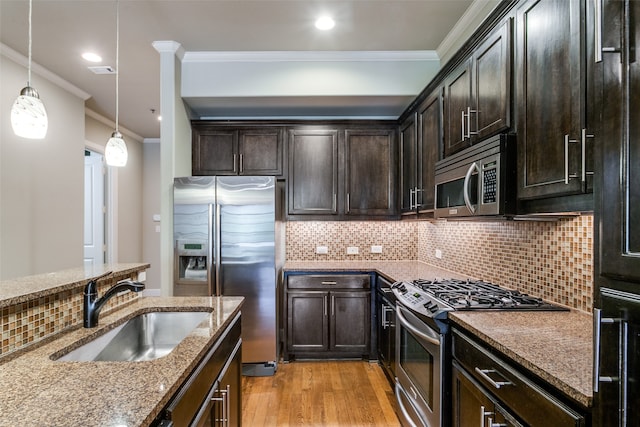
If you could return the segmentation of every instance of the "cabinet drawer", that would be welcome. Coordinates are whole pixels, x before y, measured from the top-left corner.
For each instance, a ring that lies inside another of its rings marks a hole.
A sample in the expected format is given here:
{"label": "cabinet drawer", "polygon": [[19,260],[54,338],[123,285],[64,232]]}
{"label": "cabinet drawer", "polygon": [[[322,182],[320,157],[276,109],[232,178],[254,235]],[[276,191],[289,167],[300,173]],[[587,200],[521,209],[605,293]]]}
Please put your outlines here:
{"label": "cabinet drawer", "polygon": [[173,427],[188,426],[197,413],[208,393],[222,369],[224,365],[231,355],[236,345],[240,339],[241,329],[241,323],[238,317],[229,328],[225,335],[209,352],[202,362],[198,365],[194,371],[172,400],[164,412],[164,419],[172,422]]}
{"label": "cabinet drawer", "polygon": [[321,289],[325,290],[338,289],[370,289],[370,275],[351,275],[329,274],[326,275],[293,275],[288,277],[287,286],[290,289]]}
{"label": "cabinet drawer", "polygon": [[471,376],[484,386],[503,403],[506,407],[529,425],[534,426],[541,426],[548,425],[549,420],[554,420],[555,426],[585,426],[585,419],[578,413],[563,403],[519,372],[504,360],[486,350],[470,338],[456,330],[453,330],[453,356],[465,369]]}

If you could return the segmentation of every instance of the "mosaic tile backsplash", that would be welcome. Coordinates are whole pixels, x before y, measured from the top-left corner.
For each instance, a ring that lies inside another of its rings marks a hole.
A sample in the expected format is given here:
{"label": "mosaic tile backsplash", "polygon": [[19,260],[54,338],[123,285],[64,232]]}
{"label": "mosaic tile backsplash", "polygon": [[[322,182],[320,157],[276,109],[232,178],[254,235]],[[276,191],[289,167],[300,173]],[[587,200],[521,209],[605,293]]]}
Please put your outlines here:
{"label": "mosaic tile backsplash", "polygon": [[[368,260],[415,260],[417,256],[417,249],[418,235],[416,231],[417,222],[383,221],[291,221],[286,223],[286,260],[291,261],[345,261],[352,260],[357,261]],[[327,246],[328,254],[316,254],[316,246]],[[357,247],[359,252],[355,255],[347,254],[347,247]],[[370,253],[373,245],[382,246],[382,253]]]}
{"label": "mosaic tile backsplash", "polygon": [[[83,321],[83,288],[63,291],[53,295],[42,297],[8,307],[0,308],[0,313],[2,329],[2,338],[0,348],[0,356],[4,356],[69,328],[81,326]],[[137,293],[127,292],[115,296],[108,301],[102,310],[104,314],[139,297]],[[133,279],[130,274],[126,275],[113,274],[113,276],[98,282],[98,294],[101,295],[118,281],[126,279]]]}
{"label": "mosaic tile backsplash", "polygon": [[[586,312],[591,312],[593,304],[593,215],[584,215],[548,222],[526,221],[497,221],[481,222],[459,221],[332,222],[288,222],[286,228],[287,236],[286,255],[288,261],[343,260],[418,260],[467,275],[486,280]],[[370,245],[383,245],[383,254],[369,254]],[[314,252],[317,245],[327,246],[329,250],[327,255],[319,255]],[[358,246],[360,254],[356,255],[346,255],[347,246]],[[442,258],[435,258],[436,248],[442,252]]]}

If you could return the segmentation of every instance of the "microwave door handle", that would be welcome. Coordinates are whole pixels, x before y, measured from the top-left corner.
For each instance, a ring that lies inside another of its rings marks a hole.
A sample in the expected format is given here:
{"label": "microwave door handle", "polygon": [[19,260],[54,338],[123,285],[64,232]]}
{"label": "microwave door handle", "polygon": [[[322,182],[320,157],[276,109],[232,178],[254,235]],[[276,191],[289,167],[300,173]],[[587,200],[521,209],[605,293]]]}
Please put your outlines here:
{"label": "microwave door handle", "polygon": [[475,214],[476,208],[471,204],[469,192],[469,188],[471,180],[471,177],[473,173],[474,169],[480,172],[476,162],[474,162],[469,168],[465,176],[463,192],[464,201],[471,214]]}

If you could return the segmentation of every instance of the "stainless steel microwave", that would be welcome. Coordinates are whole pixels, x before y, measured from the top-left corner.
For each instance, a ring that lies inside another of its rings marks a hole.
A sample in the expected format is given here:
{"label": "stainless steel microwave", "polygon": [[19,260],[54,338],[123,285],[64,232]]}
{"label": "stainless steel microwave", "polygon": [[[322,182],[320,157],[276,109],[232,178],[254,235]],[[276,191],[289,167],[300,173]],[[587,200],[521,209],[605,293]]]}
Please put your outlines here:
{"label": "stainless steel microwave", "polygon": [[469,218],[485,216],[511,216],[516,214],[516,160],[515,156],[516,146],[515,135],[509,134],[500,134],[467,148],[436,163],[435,174],[436,183],[435,192],[435,218]]}

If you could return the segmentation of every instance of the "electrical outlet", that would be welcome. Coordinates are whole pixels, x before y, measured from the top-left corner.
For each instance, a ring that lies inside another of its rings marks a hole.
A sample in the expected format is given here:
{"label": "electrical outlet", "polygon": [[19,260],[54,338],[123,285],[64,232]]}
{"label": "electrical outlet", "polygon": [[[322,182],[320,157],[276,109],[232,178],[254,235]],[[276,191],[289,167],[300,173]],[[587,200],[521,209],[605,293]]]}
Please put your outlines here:
{"label": "electrical outlet", "polygon": [[436,249],[435,252],[435,257],[438,259],[442,259],[442,251],[440,249]]}
{"label": "electrical outlet", "polygon": [[371,248],[371,253],[377,253],[379,254],[383,252],[383,248],[382,245],[372,245]]}
{"label": "electrical outlet", "polygon": [[316,254],[328,254],[328,247],[326,246],[317,246],[316,249]]}
{"label": "electrical outlet", "polygon": [[351,247],[347,247],[347,254],[350,255],[354,255],[359,253],[359,248],[357,247],[349,246]]}

